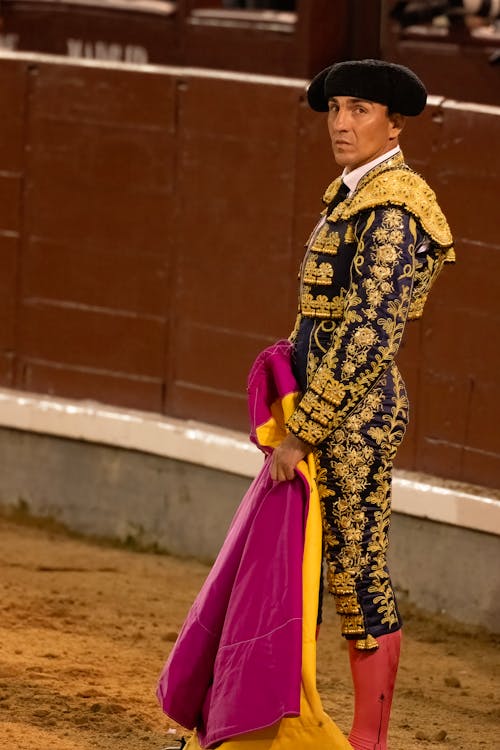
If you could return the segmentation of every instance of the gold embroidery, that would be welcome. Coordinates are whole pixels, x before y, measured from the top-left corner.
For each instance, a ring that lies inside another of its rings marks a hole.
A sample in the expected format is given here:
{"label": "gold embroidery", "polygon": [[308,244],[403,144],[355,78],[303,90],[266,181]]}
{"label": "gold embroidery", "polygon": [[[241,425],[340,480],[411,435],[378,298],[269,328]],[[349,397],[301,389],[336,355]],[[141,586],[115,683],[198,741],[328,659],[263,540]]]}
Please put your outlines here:
{"label": "gold embroidery", "polygon": [[309,429],[309,425],[308,423],[311,419],[317,423],[316,427],[322,426],[323,430],[328,427],[329,423],[328,417],[320,407],[321,402],[316,398],[316,402],[311,400],[306,403],[301,410],[300,417],[297,411],[294,415],[300,422],[301,427]]}
{"label": "gold embroidery", "polygon": [[337,254],[341,241],[338,231],[331,231],[331,228],[325,223],[315,237],[311,249],[313,252],[333,255]]}
{"label": "gold embroidery", "polygon": [[321,354],[321,356],[324,355],[331,345],[332,336],[338,322],[334,319],[327,320],[323,319],[315,323],[311,344],[314,340],[314,345]]}
{"label": "gold embroidery", "polygon": [[[387,540],[390,512],[391,466],[393,458],[403,437],[407,421],[408,407],[405,388],[397,367],[392,365],[390,370],[345,421],[343,426],[335,430],[326,444],[314,454],[319,465],[317,479],[322,508],[328,589],[334,595],[337,611],[342,617],[342,634],[347,635],[357,634],[367,636],[362,627],[363,616],[356,588],[362,577],[369,579],[368,598],[378,614],[380,623],[392,629],[399,623],[395,601],[386,566]],[[388,376],[391,380],[391,407],[387,413]],[[368,642],[359,648],[376,648],[376,643]],[[376,451],[370,439],[378,446]]]}
{"label": "gold embroidery", "polygon": [[[325,192],[323,196],[323,202],[328,206],[332,201],[335,197],[338,191],[341,186],[342,181],[342,177],[340,175],[329,185]],[[326,208],[323,213],[326,213]]]}
{"label": "gold embroidery", "polygon": [[316,445],[321,441],[324,433],[324,425],[317,424],[305,411],[298,411],[294,413],[295,420],[292,431],[298,430],[297,431],[303,441],[311,445]]}
{"label": "gold embroidery", "polygon": [[[430,188],[404,165],[401,154],[371,171],[360,182],[356,194],[334,210],[313,240],[315,251],[324,253],[327,242],[343,253],[343,243],[357,240],[357,251],[351,266],[351,281],[348,291],[330,301],[327,295],[315,295],[309,285],[302,289],[300,307],[304,315],[333,320],[330,343],[327,336],[311,337],[307,368],[309,387],[288,424],[290,430],[315,447],[318,486],[321,502],[329,589],[334,596],[344,635],[355,637],[357,649],[377,649],[376,639],[366,633],[365,615],[390,631],[400,624],[386,563],[390,505],[392,461],[406,428],[408,406],[404,384],[393,362],[407,317],[419,317],[429,291],[444,262],[452,260],[451,235]],[[431,238],[425,253],[414,255],[417,236],[416,219]],[[341,242],[333,224],[339,219],[348,223]],[[339,187],[339,179],[329,187],[333,197]],[[315,256],[315,268],[319,268],[323,258]]]}
{"label": "gold embroidery", "polygon": [[401,168],[385,169],[378,171],[374,169],[361,180],[356,191],[350,201],[343,202],[334,208],[327,221],[333,223],[339,220],[348,220],[362,211],[389,205],[405,209],[418,219],[423,229],[443,252],[444,260],[451,261],[453,257],[449,250],[452,246],[453,240],[449,226],[436,200],[435,193],[420,176],[403,165]]}
{"label": "gold embroidery", "polygon": [[[416,236],[416,224],[413,218],[407,219],[399,208],[384,209],[380,217],[381,232],[371,232],[376,212],[372,212],[366,221],[358,243],[358,251],[353,262],[354,274],[347,294],[343,318],[335,332],[333,343],[324,356],[310,383],[309,387],[288,423],[289,430],[311,443],[311,433],[322,435],[320,441],[353,410],[376,379],[388,365],[397,350],[403,331],[412,291],[413,263],[400,264],[404,252],[413,261],[413,249]],[[400,246],[404,237],[405,220],[412,243],[404,249]],[[308,438],[301,432],[310,418],[317,423],[315,430],[307,426]],[[333,391],[328,391],[329,398],[325,398],[325,385],[328,381],[334,384]],[[337,400],[340,394],[339,385],[343,385],[342,401]],[[324,295],[325,308],[329,302]],[[398,294],[394,287],[397,280]],[[335,379],[333,372],[339,373]]]}
{"label": "gold embroidery", "polygon": [[[390,205],[403,208],[417,218],[424,231],[432,240],[430,252],[418,258],[420,269],[416,275],[413,295],[408,314],[409,319],[420,318],[430,289],[445,263],[455,262],[455,253],[452,246],[453,240],[447,221],[437,203],[435,194],[423,179],[405,165],[403,155],[398,153],[370,171],[361,179],[352,198],[338,205],[327,219],[327,223],[334,223],[340,220],[349,220],[365,210]],[[340,176],[330,184],[323,197],[325,203],[329,204],[337,192],[341,181]],[[377,228],[374,235],[376,240],[382,244],[389,241],[386,228]]]}
{"label": "gold embroidery", "polygon": [[408,315],[409,319],[417,319],[421,317],[426,300],[430,290],[434,282],[441,271],[443,266],[449,259],[440,254],[428,253],[421,258],[417,256],[417,266],[415,272],[414,287],[411,304]]}
{"label": "gold embroidery", "polygon": [[294,343],[297,337],[298,331],[300,326],[301,318],[301,314],[299,310],[298,312],[295,320],[294,327],[288,338],[293,343]]}
{"label": "gold embroidery", "polygon": [[307,379],[309,383],[314,374],[319,364],[320,360],[312,351],[308,351],[307,370]]}
{"label": "gold embroidery", "polygon": [[360,614],[360,608],[355,592],[347,595],[342,596],[337,594],[335,598],[336,605],[336,609],[338,614]]}
{"label": "gold embroidery", "polygon": [[387,624],[389,628],[398,623],[398,616],[392,588],[386,566],[386,559],[388,544],[388,532],[390,521],[390,512],[392,463],[399,445],[404,437],[408,415],[408,400],[404,383],[397,368],[394,364],[391,370],[394,385],[393,390],[392,405],[390,411],[382,415],[383,427],[369,428],[368,433],[383,450],[383,458],[374,478],[377,488],[367,496],[366,502],[374,505],[378,508],[374,515],[375,523],[370,530],[371,536],[368,549],[372,557],[372,562],[369,576],[372,582],[367,592],[375,594],[373,602],[377,607],[377,611],[381,616],[380,621]]}
{"label": "gold embroidery", "polygon": [[342,625],[342,635],[363,635],[365,631],[362,615],[344,615]]}
{"label": "gold embroidery", "polygon": [[[330,590],[335,591],[337,595],[348,595],[354,592],[354,586],[351,575],[346,572],[335,572],[335,568],[333,566],[328,568],[328,581]],[[333,495],[333,490],[328,492]],[[324,469],[326,475],[326,468],[325,470]]]}
{"label": "gold embroidery", "polygon": [[344,242],[347,243],[351,243],[355,241],[355,237],[354,228],[352,224],[348,224],[344,237]]}
{"label": "gold embroidery", "polygon": [[345,388],[342,384],[335,380],[331,372],[325,369],[322,369],[318,377],[313,379],[314,388],[314,392],[331,404],[338,405],[341,403],[345,395]]}
{"label": "gold embroidery", "polygon": [[324,295],[313,296],[309,286],[304,286],[301,296],[300,303],[301,312],[304,316],[322,318],[340,318],[344,310],[344,304],[345,290],[341,290],[341,294],[331,299]]}
{"label": "gold embroidery", "polygon": [[312,253],[308,256],[303,275],[303,281],[305,284],[328,285],[332,284],[333,274],[333,268],[330,263],[322,262],[318,265],[317,261],[318,256]]}
{"label": "gold embroidery", "polygon": [[369,650],[373,650],[378,649],[379,645],[376,639],[372,635],[368,634],[367,638],[356,640],[355,648],[362,651]]}

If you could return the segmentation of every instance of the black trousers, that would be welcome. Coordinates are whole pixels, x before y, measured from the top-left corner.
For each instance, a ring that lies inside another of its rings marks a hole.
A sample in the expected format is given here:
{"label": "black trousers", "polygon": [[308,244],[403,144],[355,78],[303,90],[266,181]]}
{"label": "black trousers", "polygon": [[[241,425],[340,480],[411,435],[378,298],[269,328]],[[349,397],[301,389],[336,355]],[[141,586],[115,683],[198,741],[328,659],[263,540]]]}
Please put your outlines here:
{"label": "black trousers", "polygon": [[[391,485],[393,461],[404,435],[408,421],[408,400],[404,383],[397,367],[393,362],[341,426],[333,431],[314,451],[323,521],[324,564],[328,591],[334,596],[337,611],[341,618],[341,631],[346,638],[360,641],[359,647],[371,648],[375,645],[370,639],[398,630],[402,625],[387,565],[388,536],[391,512]],[[307,387],[307,368],[321,357],[321,352],[302,351],[300,334],[296,344],[296,372],[301,388]],[[309,349],[312,338],[308,335]]]}

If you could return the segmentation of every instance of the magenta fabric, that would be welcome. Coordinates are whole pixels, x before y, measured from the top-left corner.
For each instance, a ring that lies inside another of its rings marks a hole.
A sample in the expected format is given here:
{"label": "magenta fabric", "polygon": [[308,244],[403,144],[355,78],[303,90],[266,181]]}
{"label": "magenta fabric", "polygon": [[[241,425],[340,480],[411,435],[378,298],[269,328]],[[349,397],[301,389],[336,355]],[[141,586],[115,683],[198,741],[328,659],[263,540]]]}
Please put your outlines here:
{"label": "magenta fabric", "polygon": [[[211,747],[234,736],[272,725],[285,716],[298,716],[300,712],[302,625],[302,560],[309,489],[307,481],[298,473],[292,482],[274,483],[269,476],[269,456],[242,501],[232,523],[220,553],[191,609],[160,677],[157,694],[164,712],[184,727],[198,730],[199,740],[203,747]],[[263,353],[257,360],[249,378],[249,397],[258,408],[255,413],[263,414],[266,392],[270,397],[282,394],[282,388],[297,387],[287,377],[291,372],[289,347],[277,346],[275,360]],[[273,368],[284,376],[275,380],[268,376]]]}
{"label": "magenta fabric", "polygon": [[285,395],[298,391],[298,385],[292,370],[291,359],[293,346],[289,340],[280,340],[260,353],[253,364],[248,377],[248,404],[251,430],[250,439],[266,453],[270,452],[266,446],[260,446],[256,436],[256,428],[268,421],[271,416],[271,405]]}

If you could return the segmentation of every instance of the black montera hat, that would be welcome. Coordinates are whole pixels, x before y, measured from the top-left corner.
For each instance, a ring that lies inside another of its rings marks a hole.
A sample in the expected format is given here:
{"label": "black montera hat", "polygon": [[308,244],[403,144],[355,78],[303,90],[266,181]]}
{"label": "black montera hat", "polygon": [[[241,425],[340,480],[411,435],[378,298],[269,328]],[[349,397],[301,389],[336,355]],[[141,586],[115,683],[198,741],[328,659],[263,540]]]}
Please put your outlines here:
{"label": "black montera hat", "polygon": [[398,64],[372,59],[339,62],[321,71],[311,82],[306,92],[309,104],[313,110],[321,112],[328,111],[328,99],[334,96],[345,96],[354,97],[387,105],[390,112],[396,112],[406,116],[415,116],[422,112],[426,104],[427,94],[425,87],[418,77],[408,68]]}

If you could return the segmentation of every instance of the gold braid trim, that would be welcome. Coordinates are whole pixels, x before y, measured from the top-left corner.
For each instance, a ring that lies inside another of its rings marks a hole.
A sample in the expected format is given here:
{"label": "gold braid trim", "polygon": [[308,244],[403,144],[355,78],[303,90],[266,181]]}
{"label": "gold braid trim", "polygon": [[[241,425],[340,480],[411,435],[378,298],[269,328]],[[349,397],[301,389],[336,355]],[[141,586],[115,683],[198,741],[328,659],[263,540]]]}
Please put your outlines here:
{"label": "gold braid trim", "polygon": [[[342,183],[342,178],[338,177],[329,185],[324,194],[322,199],[324,203],[328,205],[332,201],[336,195]],[[326,214],[326,210],[325,208],[321,214]]]}
{"label": "gold braid trim", "polygon": [[372,635],[368,634],[366,638],[356,640],[355,647],[358,650],[364,651],[369,650],[376,650],[379,646],[378,642]]}
{"label": "gold braid trim", "polygon": [[[329,217],[327,221],[349,220],[361,211],[387,205],[402,207],[414,216],[420,223],[425,232],[429,235],[436,245],[445,250],[443,262],[454,262],[453,240],[449,226],[437,202],[435,194],[422,177],[405,165],[403,155],[399,153],[368,172],[360,181],[353,197],[338,204]],[[324,203],[330,203],[337,193],[342,181],[339,176],[327,189],[323,197]]]}
{"label": "gold braid trim", "polygon": [[[392,157],[378,165],[365,174],[358,184],[358,189],[374,177],[383,172],[389,169],[404,167],[409,169],[405,163],[403,153],[400,151]],[[329,204],[333,199],[337,193],[342,183],[341,175],[333,181],[328,187],[323,196],[323,202]]]}

